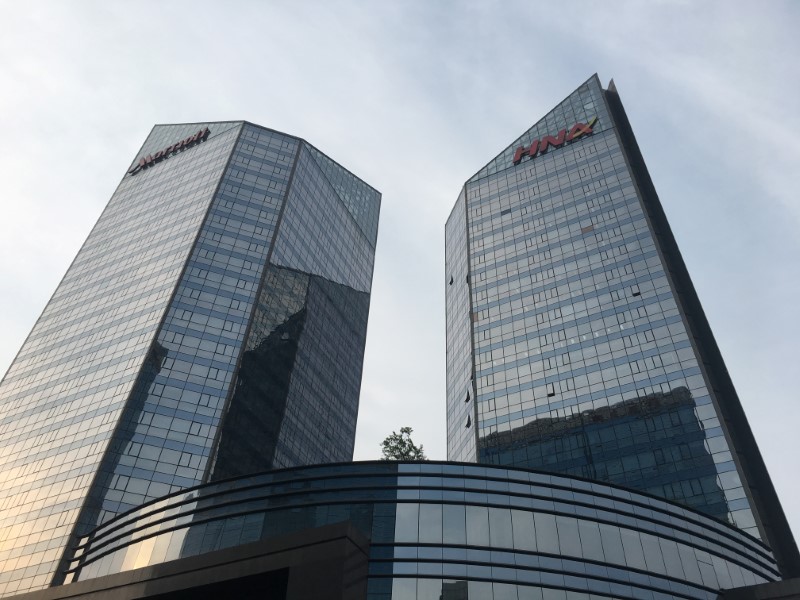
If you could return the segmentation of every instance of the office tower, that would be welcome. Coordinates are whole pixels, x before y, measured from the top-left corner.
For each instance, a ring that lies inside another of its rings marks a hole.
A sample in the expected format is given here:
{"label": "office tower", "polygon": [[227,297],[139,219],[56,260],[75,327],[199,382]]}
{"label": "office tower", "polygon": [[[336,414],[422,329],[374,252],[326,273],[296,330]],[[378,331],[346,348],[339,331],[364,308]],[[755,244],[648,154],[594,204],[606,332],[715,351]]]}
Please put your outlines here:
{"label": "office tower", "polygon": [[380,194],[302,139],[240,121],[155,126],[0,384],[0,596],[60,583],[65,546],[87,531],[118,514],[153,499],[199,483],[272,468],[352,459],[380,199]]}
{"label": "office tower", "polygon": [[613,82],[605,90],[594,75],[469,179],[461,191],[446,226],[447,381],[448,459],[540,469],[622,485],[678,502],[729,523],[765,541],[773,549],[784,576],[800,574],[798,553],[781,507],[651,181]]}

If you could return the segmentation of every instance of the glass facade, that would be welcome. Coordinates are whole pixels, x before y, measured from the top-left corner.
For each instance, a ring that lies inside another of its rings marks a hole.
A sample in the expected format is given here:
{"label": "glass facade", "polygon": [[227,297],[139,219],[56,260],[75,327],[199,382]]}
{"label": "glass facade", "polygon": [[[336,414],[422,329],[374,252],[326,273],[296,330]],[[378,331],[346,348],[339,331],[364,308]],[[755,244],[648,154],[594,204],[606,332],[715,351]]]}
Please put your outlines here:
{"label": "glass facade", "polygon": [[[0,385],[0,596],[36,589],[61,581],[59,563],[70,536],[81,535],[118,514],[164,495],[236,471],[351,459],[381,195],[301,139],[243,122],[156,125],[131,166],[148,154],[159,159],[123,179]],[[174,145],[208,128],[208,133],[193,144]],[[278,373],[277,381],[262,377],[263,373]],[[306,450],[303,440],[317,441]]]}
{"label": "glass facade", "polygon": [[719,590],[778,579],[775,561],[764,544],[740,530],[680,505],[607,484],[538,472],[471,464],[374,462],[303,467],[241,477],[176,493],[113,519],[81,539],[69,568],[69,580],[81,581],[214,551],[348,520],[370,539],[368,600],[496,600],[620,598],[716,598]]}
{"label": "glass facade", "polygon": [[[748,483],[747,477],[757,470],[769,481],[757,450],[736,447],[728,415],[741,408],[723,366],[715,367],[704,348],[714,342],[711,334],[692,325],[699,319],[707,326],[690,282],[681,289],[679,277],[689,282],[683,263],[666,255],[674,242],[665,220],[660,226],[653,215],[662,210],[654,191],[646,193],[644,182],[652,187],[643,164],[633,165],[639,149],[622,124],[629,127],[620,104],[614,106],[595,75],[466,182],[446,227],[446,271],[449,458],[540,469],[624,485],[681,503],[766,540],[765,512],[758,512],[753,498],[767,485]],[[463,439],[471,422],[472,440]],[[742,414],[739,425],[750,433]],[[730,391],[717,383],[725,379]]]}
{"label": "glass facade", "polygon": [[472,359],[473,348],[472,339],[471,308],[468,281],[469,275],[467,235],[463,191],[446,225],[445,270],[447,274],[446,291],[446,326],[447,330],[446,349],[447,446],[449,459],[457,461],[472,461],[476,455],[475,418],[475,400]]}

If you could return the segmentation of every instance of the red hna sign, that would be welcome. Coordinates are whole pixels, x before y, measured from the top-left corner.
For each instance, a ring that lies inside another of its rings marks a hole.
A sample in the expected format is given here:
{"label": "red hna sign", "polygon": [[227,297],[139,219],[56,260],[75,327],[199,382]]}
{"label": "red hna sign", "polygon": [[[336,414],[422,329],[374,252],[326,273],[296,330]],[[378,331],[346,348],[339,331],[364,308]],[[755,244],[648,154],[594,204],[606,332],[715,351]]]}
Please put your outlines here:
{"label": "red hna sign", "polygon": [[545,135],[542,139],[533,141],[529,147],[520,146],[516,150],[513,159],[513,164],[519,164],[523,156],[528,156],[532,159],[538,155],[546,152],[550,146],[557,148],[563,146],[566,142],[571,142],[582,136],[590,134],[593,132],[592,128],[597,121],[597,117],[593,117],[588,124],[581,123],[577,123],[568,131],[565,129],[560,130],[556,136]]}

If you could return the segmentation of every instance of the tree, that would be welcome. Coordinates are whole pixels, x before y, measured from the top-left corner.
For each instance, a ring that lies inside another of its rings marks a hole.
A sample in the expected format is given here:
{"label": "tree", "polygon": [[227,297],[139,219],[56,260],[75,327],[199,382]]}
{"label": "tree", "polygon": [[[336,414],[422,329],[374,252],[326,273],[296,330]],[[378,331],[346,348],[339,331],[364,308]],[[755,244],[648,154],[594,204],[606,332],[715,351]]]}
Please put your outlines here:
{"label": "tree", "polygon": [[416,446],[411,439],[410,435],[413,430],[411,427],[402,427],[399,434],[393,431],[381,444],[383,455],[382,460],[399,460],[422,461],[427,460],[423,450],[423,445]]}

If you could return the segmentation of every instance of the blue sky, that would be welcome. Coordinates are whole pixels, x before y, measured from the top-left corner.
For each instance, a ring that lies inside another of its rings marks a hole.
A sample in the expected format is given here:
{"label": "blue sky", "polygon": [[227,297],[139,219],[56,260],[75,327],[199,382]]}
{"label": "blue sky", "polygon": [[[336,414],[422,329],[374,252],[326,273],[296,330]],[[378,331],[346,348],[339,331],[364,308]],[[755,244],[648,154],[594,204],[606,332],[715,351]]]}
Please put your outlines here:
{"label": "blue sky", "polygon": [[154,123],[244,119],[304,137],[384,193],[355,458],[378,458],[378,442],[393,429],[409,424],[432,458],[445,458],[444,361],[444,224],[463,182],[595,71],[605,86],[613,76],[672,227],[789,519],[800,532],[797,424],[800,420],[797,381],[800,329],[795,311],[800,290],[800,153],[798,4],[790,2],[592,2],[472,1],[324,2],[78,1],[1,4],[0,90],[0,372],[4,372]]}

